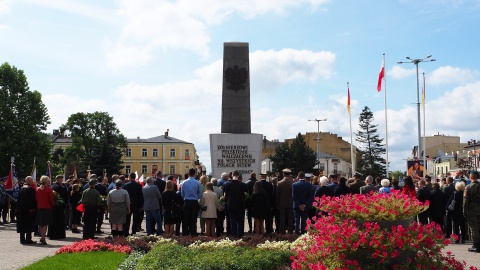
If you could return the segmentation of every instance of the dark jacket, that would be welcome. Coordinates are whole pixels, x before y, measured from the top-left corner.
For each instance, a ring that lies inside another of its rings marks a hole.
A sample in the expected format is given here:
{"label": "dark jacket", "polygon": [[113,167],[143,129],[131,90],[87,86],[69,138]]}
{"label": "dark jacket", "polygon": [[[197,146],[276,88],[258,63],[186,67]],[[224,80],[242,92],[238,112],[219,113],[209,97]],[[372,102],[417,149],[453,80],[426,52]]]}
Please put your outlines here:
{"label": "dark jacket", "polygon": [[162,180],[164,179],[156,178],[154,182],[154,183],[158,188],[161,194],[165,191],[166,185],[166,181]]}
{"label": "dark jacket", "polygon": [[129,182],[124,185],[124,188],[129,194],[131,205],[131,211],[136,210],[138,211],[139,208],[143,208],[144,199],[143,198],[142,186],[134,180],[130,180]]}
{"label": "dark jacket", "polygon": [[265,180],[261,180],[261,183],[263,188],[265,192],[265,197],[268,209],[270,209],[274,207],[275,206],[274,199],[274,188],[272,184],[273,183],[268,182]]}
{"label": "dark jacket", "polygon": [[244,183],[239,180],[233,180],[225,184],[225,195],[224,195],[227,203],[226,206],[227,210],[240,210],[245,209],[245,194],[243,193],[247,192],[247,189],[245,183]]}
{"label": "dark jacket", "polygon": [[448,199],[446,198],[444,193],[439,189],[434,189],[430,191],[430,206],[429,204],[430,215],[433,217],[441,217],[446,214],[445,213],[445,207]]}
{"label": "dark jacket", "polygon": [[448,184],[443,187],[442,191],[445,195],[445,196],[448,201],[451,197],[454,192],[455,194],[455,188],[453,182],[452,184]]}
{"label": "dark jacket", "polygon": [[417,200],[423,203],[430,199],[430,192],[425,186],[419,189],[418,188],[417,195]]}
{"label": "dark jacket", "polygon": [[375,191],[377,190],[375,186],[372,184],[368,184],[366,185],[361,187],[360,190],[360,194],[364,194],[366,195],[370,193],[371,191]]}
{"label": "dark jacket", "polygon": [[293,183],[292,187],[293,207],[293,208],[297,208],[301,205],[305,205],[307,209],[310,207],[310,195],[312,184],[304,180],[300,180],[300,181]]}

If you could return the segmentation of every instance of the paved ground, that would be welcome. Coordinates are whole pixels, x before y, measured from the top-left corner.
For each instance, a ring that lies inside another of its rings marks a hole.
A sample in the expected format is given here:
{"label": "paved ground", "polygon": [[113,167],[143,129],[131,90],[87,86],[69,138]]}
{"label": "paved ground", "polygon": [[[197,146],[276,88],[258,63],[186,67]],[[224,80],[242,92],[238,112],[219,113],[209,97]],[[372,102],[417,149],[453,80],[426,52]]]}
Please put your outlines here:
{"label": "paved ground", "polygon": [[[7,224],[5,225],[0,225],[0,257],[1,255],[0,266],[0,270],[8,270],[19,269],[43,258],[49,256],[54,255],[55,251],[61,247],[70,243],[81,240],[82,234],[73,234],[69,231],[67,231],[67,238],[60,240],[51,240],[47,239],[48,246],[38,245],[21,245],[19,242],[19,236],[16,232],[15,224]],[[451,251],[458,260],[467,262],[467,266],[475,266],[480,268],[480,253],[472,253],[467,251],[467,248],[471,246],[471,242],[466,244],[450,244],[443,252]],[[99,237],[103,237],[107,236],[110,229],[109,229],[108,223],[102,226],[102,230],[107,233],[107,234],[97,235]],[[33,240],[38,241],[40,237],[34,237]],[[145,224],[143,224],[142,228],[145,228]],[[249,228],[247,224],[245,228]],[[144,235],[144,232],[139,233]]]}

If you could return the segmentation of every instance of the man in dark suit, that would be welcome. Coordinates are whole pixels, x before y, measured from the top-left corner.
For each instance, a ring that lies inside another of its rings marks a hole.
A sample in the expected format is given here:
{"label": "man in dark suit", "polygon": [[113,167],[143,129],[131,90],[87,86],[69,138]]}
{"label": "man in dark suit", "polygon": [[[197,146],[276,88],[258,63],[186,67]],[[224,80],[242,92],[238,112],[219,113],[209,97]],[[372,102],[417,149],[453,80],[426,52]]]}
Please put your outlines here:
{"label": "man in dark suit", "polygon": [[365,182],[361,180],[361,174],[359,173],[355,173],[354,177],[348,180],[348,187],[349,187],[352,194],[360,194],[360,188],[363,186],[365,186]]}
{"label": "man in dark suit", "polygon": [[336,187],[338,187],[339,183],[338,176],[336,174],[332,174],[328,176],[329,180],[329,184],[327,186],[330,192],[330,194],[334,194]]}
{"label": "man in dark suit", "polygon": [[[127,215],[126,219],[126,223],[124,227],[124,235],[125,237],[129,235],[130,223],[132,223],[132,234],[136,234],[138,228],[139,228],[142,217],[143,211],[143,201],[144,203],[142,188],[141,184],[137,183],[135,180],[136,176],[135,173],[130,173],[129,177],[129,181],[124,185],[124,189],[128,192],[131,204],[130,208],[131,212]],[[133,214],[133,220],[131,219]]]}
{"label": "man in dark suit", "polygon": [[[99,207],[98,213],[97,216],[97,222],[96,233],[99,234],[104,232],[100,230],[103,223],[104,214],[105,210],[103,207]],[[102,184],[103,178],[103,177],[99,176],[95,188],[100,194],[100,195],[105,197],[108,195],[107,191],[107,187]]]}
{"label": "man in dark suit", "polygon": [[[419,188],[417,192],[417,200],[423,203],[424,203],[428,200],[430,200],[430,191],[427,189],[425,180],[420,180],[418,183]],[[423,212],[419,214],[418,215],[418,221],[424,225],[428,224],[429,213],[429,209],[428,209]]]}
{"label": "man in dark suit", "polygon": [[291,177],[291,169],[286,169],[282,170],[284,178],[278,182],[277,186],[276,199],[276,203],[280,213],[280,217],[279,234],[285,234],[285,224],[287,223],[288,228],[288,233],[291,234],[293,233],[293,208],[292,187],[293,181]]}
{"label": "man in dark suit", "polygon": [[[154,181],[154,185],[156,185],[162,195],[165,190],[166,184],[166,182],[163,178],[163,174],[161,171],[157,171],[156,173],[156,177]],[[159,232],[158,234],[163,234],[163,228],[155,228],[156,224],[155,220],[153,219],[151,219],[151,223],[150,225],[152,229],[152,233]],[[162,210],[162,204],[160,201],[160,223],[161,225],[163,221]],[[174,187],[176,186],[175,184]]]}
{"label": "man in dark suit", "polygon": [[[256,177],[256,175],[253,171],[250,176],[250,178],[246,183],[248,195],[251,197],[253,193],[253,189],[254,185],[257,180]],[[247,232],[251,233],[253,231],[252,222],[252,207],[250,203],[248,206],[247,204],[247,219],[249,227],[249,231]]]}
{"label": "man in dark suit", "polygon": [[260,173],[260,181],[265,192],[266,205],[268,210],[266,214],[267,214],[265,220],[265,232],[268,234],[273,233],[273,209],[274,205],[273,200],[274,192],[274,188],[271,183],[266,181],[268,175]]}
{"label": "man in dark suit", "polygon": [[[444,197],[447,202],[451,198],[455,192],[455,187],[453,183],[454,179],[450,176],[446,178],[446,183],[443,187],[442,192],[444,193]],[[452,219],[453,211],[446,211],[445,218],[445,223],[444,227],[445,237],[449,238],[452,233]]]}
{"label": "man in dark suit", "polygon": [[[311,206],[310,197],[311,197],[310,193],[312,192],[312,184],[306,181],[304,172],[299,172],[298,176],[299,180],[292,185],[292,192],[295,221],[295,233],[298,234],[302,233],[303,235],[306,231],[306,221],[308,217],[309,210]],[[301,225],[301,229],[299,228]]]}
{"label": "man in dark suit", "polygon": [[244,205],[245,196],[244,192],[247,192],[247,188],[245,184],[239,180],[239,175],[240,175],[238,171],[234,171],[232,181],[225,183],[225,198],[227,205],[227,209],[229,213],[231,232],[232,236],[241,238],[242,236],[243,238],[244,230],[245,204]]}

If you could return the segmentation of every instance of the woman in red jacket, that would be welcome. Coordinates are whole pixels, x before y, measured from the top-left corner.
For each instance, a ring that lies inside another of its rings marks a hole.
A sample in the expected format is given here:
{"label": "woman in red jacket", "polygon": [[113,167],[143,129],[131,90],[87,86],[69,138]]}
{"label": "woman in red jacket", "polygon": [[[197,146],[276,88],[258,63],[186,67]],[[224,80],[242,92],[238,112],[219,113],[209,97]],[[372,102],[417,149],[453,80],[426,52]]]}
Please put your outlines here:
{"label": "woman in red jacket", "polygon": [[50,186],[50,178],[47,176],[42,176],[40,180],[41,184],[36,193],[37,209],[37,213],[36,222],[39,227],[40,225],[40,234],[41,238],[40,241],[43,246],[47,244],[45,240],[46,233],[48,226],[52,224],[53,220],[52,214],[53,212],[54,200],[53,191]]}

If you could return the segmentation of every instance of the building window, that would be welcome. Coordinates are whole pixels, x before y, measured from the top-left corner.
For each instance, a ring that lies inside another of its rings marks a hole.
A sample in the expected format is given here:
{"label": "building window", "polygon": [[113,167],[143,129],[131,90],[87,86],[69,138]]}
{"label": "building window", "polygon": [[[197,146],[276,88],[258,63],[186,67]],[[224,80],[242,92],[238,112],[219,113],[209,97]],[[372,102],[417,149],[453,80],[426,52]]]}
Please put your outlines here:
{"label": "building window", "polygon": [[175,165],[173,164],[169,166],[169,173],[171,174],[175,174]]}
{"label": "building window", "polygon": [[146,174],[147,172],[148,166],[146,165],[142,165],[142,174]]}
{"label": "building window", "polygon": [[175,157],[176,156],[176,152],[175,149],[170,149],[170,157]]}
{"label": "building window", "polygon": [[188,157],[190,156],[190,152],[189,149],[186,149],[185,152],[185,156]]}
{"label": "building window", "polygon": [[131,166],[130,165],[126,165],[125,167],[125,171],[127,175],[131,173]]}
{"label": "building window", "polygon": [[147,150],[148,149],[144,148],[142,150],[142,157],[147,157]]}
{"label": "building window", "polygon": [[186,165],[185,169],[186,167],[185,172],[186,173],[188,173],[190,168],[189,165]]}
{"label": "building window", "polygon": [[318,164],[320,165],[320,171],[324,171],[325,169],[325,164],[323,163]]}
{"label": "building window", "polygon": [[338,167],[336,163],[335,162],[333,168],[334,166],[334,173],[337,174],[338,172]]}
{"label": "building window", "polygon": [[153,149],[152,156],[154,157],[158,157],[158,149]]}
{"label": "building window", "polygon": [[131,157],[132,153],[132,149],[130,148],[129,147],[126,151],[126,157]]}

